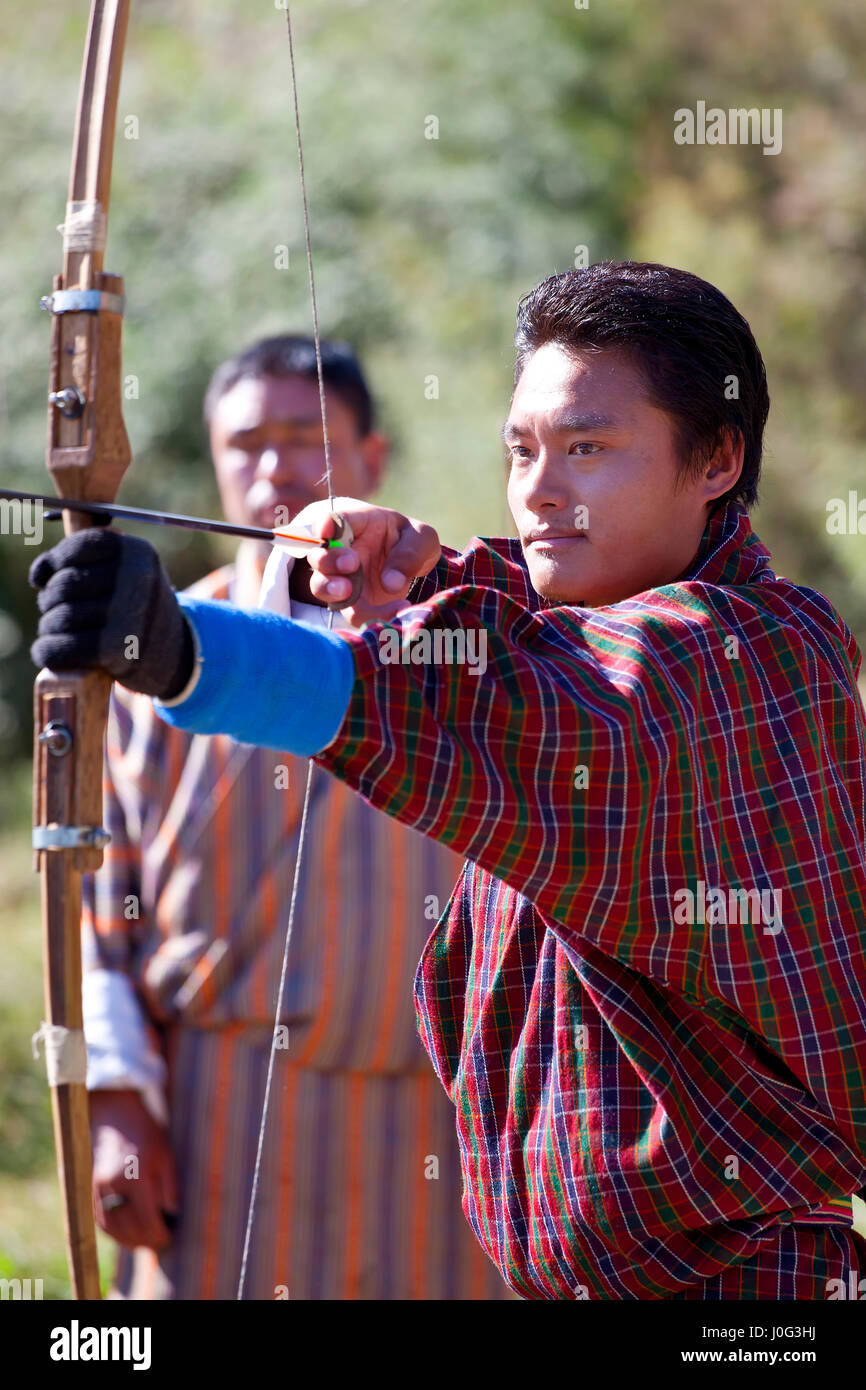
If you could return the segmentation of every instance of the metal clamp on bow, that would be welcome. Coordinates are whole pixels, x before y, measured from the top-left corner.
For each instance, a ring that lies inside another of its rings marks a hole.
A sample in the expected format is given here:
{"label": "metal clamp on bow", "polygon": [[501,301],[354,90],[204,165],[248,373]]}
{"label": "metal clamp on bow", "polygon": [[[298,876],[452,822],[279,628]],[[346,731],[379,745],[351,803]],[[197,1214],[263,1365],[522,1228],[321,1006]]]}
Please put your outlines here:
{"label": "metal clamp on bow", "polygon": [[91,849],[102,850],[109,844],[111,837],[103,827],[61,826],[34,827],[32,834],[32,847],[38,851],[46,850]]}
{"label": "metal clamp on bow", "polygon": [[40,301],[40,307],[57,315],[72,312],[81,312],[96,313],[103,311],[122,315],[125,308],[125,296],[101,290],[74,291],[55,290],[51,295],[43,296]]}

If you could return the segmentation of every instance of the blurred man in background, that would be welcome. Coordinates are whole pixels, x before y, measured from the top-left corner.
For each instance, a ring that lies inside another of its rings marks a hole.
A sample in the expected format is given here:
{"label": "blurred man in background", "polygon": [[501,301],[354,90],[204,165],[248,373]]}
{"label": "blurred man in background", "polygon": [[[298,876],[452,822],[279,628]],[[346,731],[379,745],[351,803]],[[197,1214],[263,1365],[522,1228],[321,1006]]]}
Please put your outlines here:
{"label": "blurred man in background", "polygon": [[[308,766],[303,757],[173,730],[155,715],[151,700],[115,686],[107,741],[105,822],[113,837],[102,870],[85,885],[85,1015],[94,1156],[94,1201],[99,1224],[122,1245],[115,1294],[136,1299],[228,1299],[236,1296]],[[338,780],[315,768],[293,933],[291,967],[279,1014],[289,1046],[278,1050],[244,1297],[320,1299],[483,1299],[509,1296],[501,1278],[479,1247],[462,1213],[460,1169],[453,1114],[417,1038],[411,985],[419,953],[449,897],[461,866],[453,852],[374,810]],[[328,493],[313,341],[289,336],[264,340],[217,369],[206,395],[205,414],[224,514],[233,523],[274,527]],[[334,493],[367,498],[382,480],[388,453],[359,364],[344,344],[324,343],[323,363]],[[255,608],[269,548],[251,539],[240,544],[235,562],[209,575],[192,590],[203,597]],[[294,561],[282,611],[326,627],[328,610],[309,591],[310,566]]]}

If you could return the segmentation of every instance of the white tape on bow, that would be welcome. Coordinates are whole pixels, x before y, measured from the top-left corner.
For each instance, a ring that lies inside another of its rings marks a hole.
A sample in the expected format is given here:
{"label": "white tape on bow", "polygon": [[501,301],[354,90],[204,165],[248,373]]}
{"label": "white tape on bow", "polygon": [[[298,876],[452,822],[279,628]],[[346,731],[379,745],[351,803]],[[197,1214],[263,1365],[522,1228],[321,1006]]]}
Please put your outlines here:
{"label": "white tape on bow", "polygon": [[47,1075],[50,1086],[74,1083],[85,1084],[87,1071],[87,1056],[84,1032],[80,1030],[72,1030],[43,1021],[39,1029],[32,1037],[33,1054],[38,1060],[40,1040],[44,1044]]}
{"label": "white tape on bow", "polygon": [[101,252],[105,250],[107,231],[107,222],[104,210],[98,201],[67,202],[66,213],[66,221],[57,227],[63,237],[64,252]]}

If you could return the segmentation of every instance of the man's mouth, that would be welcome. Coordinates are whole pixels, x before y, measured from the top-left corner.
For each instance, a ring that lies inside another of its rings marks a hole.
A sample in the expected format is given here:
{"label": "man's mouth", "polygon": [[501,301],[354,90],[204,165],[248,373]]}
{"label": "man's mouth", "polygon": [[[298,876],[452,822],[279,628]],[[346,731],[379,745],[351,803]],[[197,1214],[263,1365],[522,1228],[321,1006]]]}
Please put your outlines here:
{"label": "man's mouth", "polygon": [[575,533],[550,533],[531,533],[526,539],[524,544],[540,548],[549,547],[554,548],[567,542],[588,540],[587,532]]}

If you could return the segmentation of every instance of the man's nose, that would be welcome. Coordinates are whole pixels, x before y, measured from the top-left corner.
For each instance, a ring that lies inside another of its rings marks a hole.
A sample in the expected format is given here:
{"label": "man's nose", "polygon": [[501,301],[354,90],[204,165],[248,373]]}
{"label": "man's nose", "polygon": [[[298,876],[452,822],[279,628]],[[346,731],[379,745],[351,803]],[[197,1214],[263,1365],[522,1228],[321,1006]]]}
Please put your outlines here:
{"label": "man's nose", "polygon": [[527,507],[534,509],[541,505],[553,503],[561,508],[568,499],[568,480],[560,459],[541,448],[535,464],[526,476],[521,494],[522,500]]}
{"label": "man's nose", "polygon": [[298,454],[288,444],[278,448],[270,447],[263,451],[259,458],[256,469],[256,475],[261,478],[266,478],[277,483],[293,479],[297,473]]}

